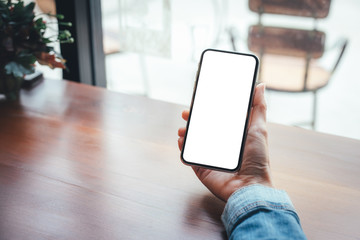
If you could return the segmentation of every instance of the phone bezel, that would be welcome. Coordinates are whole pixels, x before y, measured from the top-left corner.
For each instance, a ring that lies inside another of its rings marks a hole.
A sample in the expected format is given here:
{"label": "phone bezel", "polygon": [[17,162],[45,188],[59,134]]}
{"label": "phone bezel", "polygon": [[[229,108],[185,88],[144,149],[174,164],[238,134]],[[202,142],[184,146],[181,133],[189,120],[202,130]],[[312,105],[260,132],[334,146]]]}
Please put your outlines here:
{"label": "phone bezel", "polygon": [[[189,117],[187,122],[183,145],[180,157],[182,161],[185,165],[201,167],[219,171],[223,171],[230,172],[238,171],[241,167],[242,161],[247,135],[249,121],[251,114],[252,105],[255,89],[257,76],[258,72],[259,62],[258,58],[252,54],[235,52],[215,49],[205,49],[202,53],[200,59],[196,76],[196,81],[195,81],[193,93],[190,108]],[[241,55],[251,57],[255,59],[255,67],[253,77],[249,102],[247,110],[247,115],[244,126],[242,142],[240,147],[240,151],[239,158],[237,166],[233,169],[224,168],[208,165],[191,162],[185,160],[183,155],[186,144],[187,137],[189,124],[190,124],[193,106],[196,95],[197,88],[200,74],[204,55],[208,51],[212,51],[224,53],[231,54]]]}

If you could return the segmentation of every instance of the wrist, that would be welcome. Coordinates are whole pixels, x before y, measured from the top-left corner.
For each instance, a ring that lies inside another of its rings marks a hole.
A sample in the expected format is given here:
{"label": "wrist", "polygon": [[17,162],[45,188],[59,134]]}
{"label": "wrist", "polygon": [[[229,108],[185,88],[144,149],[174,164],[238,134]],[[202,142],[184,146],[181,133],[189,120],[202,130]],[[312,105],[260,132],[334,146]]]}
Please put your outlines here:
{"label": "wrist", "polygon": [[247,187],[251,185],[260,185],[272,188],[274,188],[274,186],[271,180],[270,176],[265,176],[267,177],[261,176],[263,177],[247,176],[239,176],[239,178],[237,181],[233,181],[230,186],[228,194],[227,193],[225,199],[225,203],[233,193],[243,188]]}

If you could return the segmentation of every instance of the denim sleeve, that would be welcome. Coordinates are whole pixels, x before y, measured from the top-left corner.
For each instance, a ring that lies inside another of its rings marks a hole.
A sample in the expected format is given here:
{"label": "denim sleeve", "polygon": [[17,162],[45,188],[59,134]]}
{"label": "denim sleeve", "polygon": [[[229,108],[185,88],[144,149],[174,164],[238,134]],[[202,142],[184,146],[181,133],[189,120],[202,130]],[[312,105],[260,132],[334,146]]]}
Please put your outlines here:
{"label": "denim sleeve", "polygon": [[222,215],[222,220],[225,226],[229,239],[300,239],[307,239],[301,227],[299,218],[290,199],[285,191],[279,190],[261,185],[250,185],[239,190],[232,194],[228,200]]}

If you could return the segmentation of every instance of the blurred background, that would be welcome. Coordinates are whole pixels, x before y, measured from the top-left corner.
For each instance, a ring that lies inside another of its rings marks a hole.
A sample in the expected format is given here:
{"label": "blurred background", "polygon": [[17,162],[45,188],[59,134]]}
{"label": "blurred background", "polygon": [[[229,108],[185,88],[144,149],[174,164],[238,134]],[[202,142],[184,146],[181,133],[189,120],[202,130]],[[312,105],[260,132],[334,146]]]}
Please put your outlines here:
{"label": "blurred background", "polygon": [[[360,35],[357,26],[360,21],[360,2],[356,0],[321,0],[315,1],[251,0],[101,0],[103,46],[105,55],[106,85],[108,89],[129,94],[143,95],[150,98],[184,105],[184,110],[190,104],[197,66],[202,51],[207,48],[212,48],[249,53],[253,53],[260,58],[262,67],[260,71],[259,80],[267,83],[268,121],[307,128],[326,133],[360,139],[360,103],[358,95],[360,83],[357,71],[360,48]],[[48,78],[62,79],[61,72],[44,70]]]}

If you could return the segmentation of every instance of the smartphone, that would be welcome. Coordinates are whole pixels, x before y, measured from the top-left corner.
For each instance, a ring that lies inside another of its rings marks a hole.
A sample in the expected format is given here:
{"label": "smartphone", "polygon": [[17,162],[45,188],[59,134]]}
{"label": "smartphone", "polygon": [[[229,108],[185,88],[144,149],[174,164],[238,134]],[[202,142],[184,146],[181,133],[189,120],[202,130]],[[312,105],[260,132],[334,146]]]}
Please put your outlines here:
{"label": "smartphone", "polygon": [[243,155],[254,91],[259,63],[258,59],[255,55],[211,49],[207,49],[202,53],[197,73],[187,126],[181,156],[183,163],[187,165],[192,165],[224,171],[235,171],[240,168]]}

